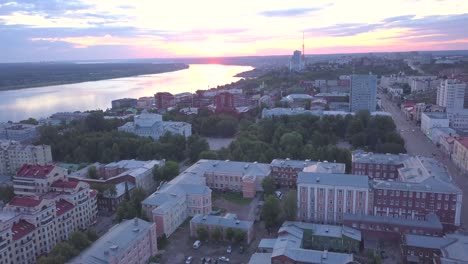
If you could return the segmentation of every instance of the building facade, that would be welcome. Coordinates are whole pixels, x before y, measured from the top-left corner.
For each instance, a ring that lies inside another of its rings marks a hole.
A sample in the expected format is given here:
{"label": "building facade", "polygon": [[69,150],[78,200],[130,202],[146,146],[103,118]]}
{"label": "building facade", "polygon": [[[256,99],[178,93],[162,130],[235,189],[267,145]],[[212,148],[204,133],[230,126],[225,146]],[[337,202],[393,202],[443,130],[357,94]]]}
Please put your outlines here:
{"label": "building facade", "polygon": [[154,95],[155,101],[155,105],[156,109],[161,110],[167,110],[167,108],[176,106],[175,105],[175,97],[171,93],[165,92],[159,92]]}
{"label": "building facade", "polygon": [[467,173],[468,171],[468,138],[466,137],[462,137],[460,138],[455,140],[453,146],[453,152],[451,157],[455,164],[456,165],[465,173]]}
{"label": "building facade", "polygon": [[377,76],[371,74],[367,75],[352,75],[351,78],[350,103],[350,112],[357,112],[361,110],[367,110],[370,112],[376,111],[377,99]]}
{"label": "building facade", "polygon": [[112,109],[131,108],[136,107],[137,105],[137,99],[131,98],[124,98],[120,99],[112,100],[111,105],[112,105]]}
{"label": "building facade", "polygon": [[25,164],[38,165],[44,165],[52,163],[52,157],[51,150],[50,146],[46,145],[38,145],[38,146],[22,144],[16,141],[6,140],[0,140],[0,175],[4,175],[11,176],[15,175],[20,168]]}
{"label": "building facade", "polygon": [[158,253],[157,245],[156,224],[136,218],[132,220],[126,220],[114,226],[105,234],[97,240],[88,248],[70,261],[67,263],[74,264],[106,263],[111,264],[144,264],[148,263],[149,259]]}
{"label": "building facade", "polygon": [[345,164],[341,163],[337,163],[325,161],[321,162],[306,160],[305,161],[285,159],[274,159],[270,164],[271,171],[271,175],[274,179],[277,185],[283,187],[296,187],[298,174],[303,171],[308,172],[333,173],[345,173]]}
{"label": "building facade", "polygon": [[448,113],[436,112],[423,112],[421,115],[421,130],[424,134],[430,138],[431,138],[431,132],[433,128],[448,127],[449,127],[449,120],[447,114]]}
{"label": "building facade", "polygon": [[[2,247],[0,247],[0,263],[26,264],[35,263],[38,256],[49,253],[57,243],[68,239],[71,233],[78,230],[84,230],[96,222],[97,214],[96,191],[90,189],[88,184],[76,181],[70,181],[66,178],[57,177],[58,170],[44,166],[43,171],[37,166],[28,169],[29,177],[25,177],[25,171],[21,172],[19,179],[29,179],[37,189],[29,190],[25,193],[23,188],[15,188],[15,196],[10,202],[6,204],[0,212],[0,235],[2,239]],[[45,177],[51,179],[44,181]]]}
{"label": "building facade", "polygon": [[460,81],[455,79],[448,79],[443,81],[442,81],[438,89],[437,96],[437,104],[441,106],[446,107],[447,112],[451,112],[464,109],[464,98],[466,86],[466,83]]}
{"label": "building facade", "polygon": [[311,173],[309,172],[300,172],[297,182],[297,198],[298,220],[329,224],[342,223],[344,213],[359,214],[372,214],[373,206],[373,195],[368,176],[363,175],[343,174]]}
{"label": "building facade", "polygon": [[11,123],[0,123],[0,140],[12,140],[22,142],[31,142],[39,136],[38,126],[34,125],[27,124]]}
{"label": "building facade", "polygon": [[403,161],[409,157],[408,155],[404,154],[390,154],[368,153],[361,151],[352,151],[352,166],[351,173],[361,175],[368,175],[372,179],[390,180],[394,180],[398,178],[398,168],[403,167]]}

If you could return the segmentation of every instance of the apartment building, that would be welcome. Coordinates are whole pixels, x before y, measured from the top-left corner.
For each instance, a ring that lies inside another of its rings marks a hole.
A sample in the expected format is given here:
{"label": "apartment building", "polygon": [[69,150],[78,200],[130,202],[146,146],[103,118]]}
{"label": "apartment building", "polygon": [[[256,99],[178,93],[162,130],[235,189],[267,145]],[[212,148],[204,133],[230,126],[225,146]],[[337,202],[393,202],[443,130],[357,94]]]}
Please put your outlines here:
{"label": "apartment building", "polygon": [[47,193],[50,191],[50,188],[53,183],[60,180],[65,180],[67,172],[63,169],[57,166],[53,165],[34,165],[24,164],[13,178],[13,184],[15,195],[32,196],[39,195]]}
{"label": "apartment building", "polygon": [[394,180],[398,178],[398,168],[403,167],[403,161],[410,157],[405,154],[384,154],[359,151],[352,151],[352,164],[351,173],[361,175],[368,175],[372,179],[390,180]]}
{"label": "apartment building", "polygon": [[29,142],[33,140],[39,136],[38,127],[39,126],[27,124],[11,123],[0,123],[0,140],[12,140],[22,142]]}
{"label": "apartment building", "polygon": [[298,160],[282,159],[274,159],[270,164],[271,171],[271,175],[275,181],[278,186],[287,187],[296,187],[297,178],[299,173],[304,171],[307,172],[332,173],[345,173],[345,164],[325,161],[321,162],[308,160],[302,161]]}
{"label": "apartment building", "polygon": [[350,102],[350,112],[357,112],[363,110],[367,110],[370,112],[376,111],[377,99],[377,76],[372,74],[364,75],[355,75],[357,74],[351,76]]}
{"label": "apartment building", "polygon": [[195,215],[190,221],[190,236],[195,238],[198,236],[196,231],[200,228],[206,228],[210,237],[214,231],[218,229],[221,233],[223,239],[226,239],[226,232],[228,228],[235,229],[245,232],[245,241],[248,245],[253,240],[254,234],[253,221],[241,220],[237,218],[237,215],[228,213],[224,216],[222,216],[199,214]]}
{"label": "apartment building", "polygon": [[146,264],[152,256],[158,255],[157,245],[156,224],[136,218],[132,220],[126,220],[112,227],[107,233],[102,236],[83,252],[67,263],[71,264],[88,264],[92,263],[115,264]]}
{"label": "apartment building", "polygon": [[145,112],[141,114],[134,117],[134,122],[129,122],[118,128],[119,131],[135,134],[142,137],[150,137],[155,140],[159,139],[162,136],[168,132],[175,135],[182,135],[186,138],[192,136],[192,131],[191,124],[183,122],[162,121],[162,116],[158,114],[153,114]]}
{"label": "apartment building", "polygon": [[22,144],[19,142],[11,140],[0,140],[0,175],[11,176],[15,175],[22,165],[26,164],[37,165],[44,165],[52,163],[52,157],[51,150],[50,146],[46,145],[40,145],[36,146],[32,145]]}
{"label": "apartment building", "polygon": [[323,173],[300,172],[297,181],[297,197],[298,220],[330,224],[343,223],[343,213],[362,214],[372,214],[373,208],[373,195],[368,176],[364,175],[343,174]]}
{"label": "apartment building", "polygon": [[[25,192],[23,187],[15,187],[15,196],[10,202],[6,204],[0,212],[0,235],[3,245],[0,246],[0,263],[13,263],[26,264],[35,263],[37,256],[46,254],[51,251],[56,244],[69,238],[70,234],[78,230],[84,230],[95,223],[97,215],[96,191],[90,189],[88,184],[76,181],[69,181],[55,168],[48,166],[40,166],[36,165],[23,170],[20,179],[32,179],[33,187]],[[24,177],[27,173],[32,177]]]}
{"label": "apartment building", "polygon": [[468,172],[468,137],[461,137],[461,138],[454,140],[453,149],[453,151],[451,157],[454,162],[460,169],[461,170],[466,173]]}
{"label": "apartment building", "polygon": [[447,114],[448,113],[438,112],[425,112],[421,114],[421,130],[424,134],[430,138],[431,138],[431,134],[433,129],[436,128],[441,128],[445,127],[448,128],[449,126],[449,120]]}

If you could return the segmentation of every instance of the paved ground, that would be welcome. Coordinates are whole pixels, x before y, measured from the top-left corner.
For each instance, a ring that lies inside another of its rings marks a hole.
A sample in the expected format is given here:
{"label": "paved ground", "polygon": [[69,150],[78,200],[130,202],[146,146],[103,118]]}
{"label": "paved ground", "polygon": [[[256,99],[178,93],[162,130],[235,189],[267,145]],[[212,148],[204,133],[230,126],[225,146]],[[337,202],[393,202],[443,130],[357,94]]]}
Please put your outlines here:
{"label": "paved ground", "polygon": [[222,148],[223,147],[228,147],[230,144],[235,138],[216,138],[204,137],[207,141],[211,150],[218,150]]}
{"label": "paved ground", "polygon": [[396,104],[391,102],[386,95],[379,93],[379,96],[382,100],[382,105],[385,111],[390,112],[400,134],[405,139],[405,146],[409,154],[433,157],[441,162],[446,168],[452,176],[455,182],[463,191],[462,212],[461,217],[462,227],[466,229],[468,222],[468,175],[462,173],[455,165],[448,156],[438,148],[421,132],[420,128],[414,122],[407,120],[402,111],[398,108]]}
{"label": "paved ground", "polygon": [[115,212],[114,214],[112,214],[100,212],[98,214],[97,222],[94,227],[94,229],[99,236],[103,235],[104,234],[114,225],[113,220],[115,216]]}
{"label": "paved ground", "polygon": [[[239,246],[232,245],[232,254],[227,254],[226,249],[230,243],[226,242],[203,242],[199,249],[193,249],[192,245],[195,239],[189,237],[189,224],[182,226],[174,233],[169,237],[169,242],[162,255],[160,264],[172,264],[185,263],[186,257],[191,256],[195,259],[192,263],[197,264],[202,263],[201,258],[204,257],[209,257],[213,259],[217,259],[221,256],[225,256],[230,259],[230,263],[241,264],[246,264],[257,247],[260,240],[260,236],[256,236],[256,239],[247,247],[245,247],[245,251],[241,254],[239,251]],[[218,261],[219,264],[224,263]]]}

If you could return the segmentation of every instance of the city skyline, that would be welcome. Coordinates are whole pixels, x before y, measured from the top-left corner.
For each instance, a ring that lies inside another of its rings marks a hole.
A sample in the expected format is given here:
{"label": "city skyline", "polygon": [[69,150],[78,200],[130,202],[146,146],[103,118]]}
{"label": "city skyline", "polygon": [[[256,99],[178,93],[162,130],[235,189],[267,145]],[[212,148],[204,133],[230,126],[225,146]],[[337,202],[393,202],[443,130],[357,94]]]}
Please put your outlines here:
{"label": "city skyline", "polygon": [[0,62],[142,58],[199,57],[262,55],[287,55],[302,48],[302,33],[305,35],[306,54],[346,53],[427,50],[455,50],[466,49],[468,45],[468,32],[459,25],[468,24],[468,2],[460,0],[435,1],[400,0],[388,2],[374,1],[288,1],[268,1],[268,6],[259,1],[252,2],[244,1],[226,2],[212,1],[182,2],[174,1],[161,3],[143,0],[136,3],[124,0],[111,1],[71,0],[48,0],[40,1],[25,0],[0,3],[0,31],[2,35]]}

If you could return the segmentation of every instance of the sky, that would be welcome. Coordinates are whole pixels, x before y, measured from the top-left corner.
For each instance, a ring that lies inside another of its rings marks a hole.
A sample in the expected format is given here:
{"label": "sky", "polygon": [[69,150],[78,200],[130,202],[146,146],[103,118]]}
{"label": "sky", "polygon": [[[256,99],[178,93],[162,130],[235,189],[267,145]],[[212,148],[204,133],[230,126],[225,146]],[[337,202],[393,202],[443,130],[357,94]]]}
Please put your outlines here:
{"label": "sky", "polygon": [[236,0],[232,1],[208,0],[51,0],[0,0],[0,62],[121,59],[136,58],[203,57],[261,55],[287,55],[302,47],[302,39],[304,34],[306,54],[315,54],[428,50],[453,50],[468,49],[468,0],[343,0],[339,1],[315,0]]}

